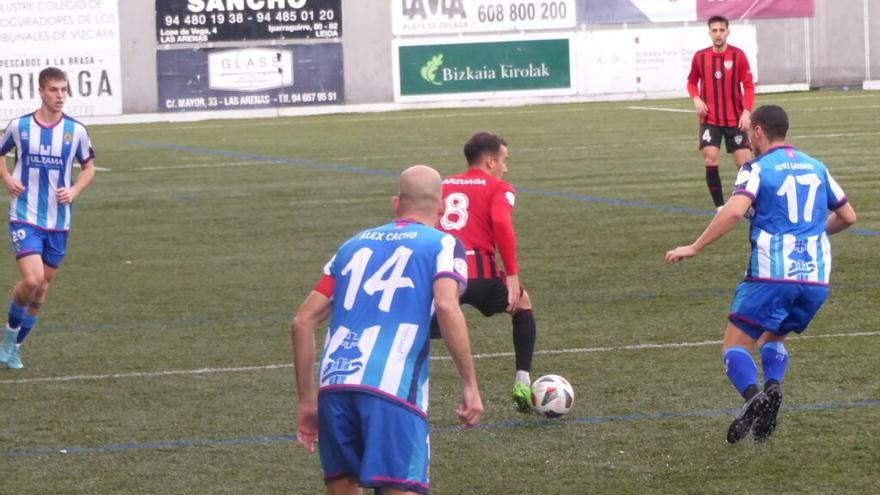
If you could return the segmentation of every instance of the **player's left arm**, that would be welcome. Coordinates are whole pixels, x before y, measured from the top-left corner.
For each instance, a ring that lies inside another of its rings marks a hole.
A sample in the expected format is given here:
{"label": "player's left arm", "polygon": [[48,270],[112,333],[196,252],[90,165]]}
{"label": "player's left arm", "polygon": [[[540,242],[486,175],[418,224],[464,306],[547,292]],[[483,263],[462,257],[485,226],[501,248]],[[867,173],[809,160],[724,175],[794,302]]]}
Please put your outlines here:
{"label": "player's left arm", "polygon": [[515,194],[512,187],[508,186],[499,189],[493,198],[490,211],[495,239],[494,240],[502,259],[507,277],[508,301],[508,311],[512,311],[516,306],[521,295],[521,290],[518,276],[519,272],[516,251],[516,237],[512,220],[512,214],[515,201]]}
{"label": "player's left arm", "polygon": [[317,390],[314,374],[315,352],[315,332],[318,326],[329,317],[331,310],[331,299],[320,291],[320,282],[319,289],[312,291],[301,305],[291,323],[291,337],[293,361],[297,386],[298,410],[296,418],[297,434],[297,442],[310,453],[314,453],[314,444],[317,439],[318,430],[317,425]]}
{"label": "player's left arm", "polygon": [[857,219],[855,211],[849,202],[844,191],[832,176],[828,172],[825,186],[828,199],[828,208],[830,212],[827,217],[826,221],[825,230],[828,235],[832,235],[844,231],[855,223]]}
{"label": "player's left arm", "polygon": [[696,255],[701,250],[721,238],[734,228],[744,216],[753,202],[752,198],[746,195],[735,195],[728,200],[720,211],[716,214],[711,222],[694,243],[686,246],[680,246],[667,252],[665,258],[666,264],[671,264]]}
{"label": "player's left arm", "polygon": [[76,179],[75,183],[70,187],[61,187],[57,189],[56,194],[59,201],[63,204],[70,204],[87,188],[94,178],[96,172],[95,161],[95,154],[87,134],[83,131],[82,137],[78,144],[76,152],[76,158],[80,164],[81,170]]}
{"label": "player's left arm", "polygon": [[740,76],[743,93],[743,104],[744,108],[739,123],[739,128],[744,131],[750,127],[750,114],[755,101],[755,86],[752,73],[747,59],[744,55],[738,58],[738,68],[737,72]]}

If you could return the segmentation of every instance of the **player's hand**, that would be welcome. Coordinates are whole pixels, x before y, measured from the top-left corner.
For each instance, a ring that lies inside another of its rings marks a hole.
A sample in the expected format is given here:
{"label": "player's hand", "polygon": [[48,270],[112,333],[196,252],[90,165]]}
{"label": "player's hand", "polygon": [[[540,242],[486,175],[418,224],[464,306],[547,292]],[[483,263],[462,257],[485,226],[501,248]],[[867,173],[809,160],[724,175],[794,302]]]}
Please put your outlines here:
{"label": "player's hand", "polygon": [[70,205],[78,194],[74,188],[61,187],[57,189],[56,194],[59,202],[65,205]]}
{"label": "player's hand", "polygon": [[308,453],[315,453],[314,445],[317,441],[318,430],[317,415],[317,403],[307,403],[301,402],[298,407],[296,422],[297,431],[296,436],[297,441]]}
{"label": "player's hand", "polygon": [[691,245],[686,246],[680,246],[667,252],[665,256],[665,262],[668,264],[672,264],[682,260],[683,259],[692,257],[696,255],[698,251]]}
{"label": "player's hand", "polygon": [[508,292],[508,301],[507,312],[512,313],[516,308],[522,293],[521,286],[517,275],[508,275],[506,278],[506,285]]}
{"label": "player's hand", "polygon": [[751,123],[750,117],[750,113],[748,110],[744,110],[741,116],[739,123],[739,129],[746,132],[749,128]]}
{"label": "player's hand", "polygon": [[457,410],[458,418],[462,425],[463,429],[468,429],[477,425],[482,416],[484,410],[479,391],[476,385],[462,387],[462,401]]}
{"label": "player's hand", "polygon": [[708,105],[698,96],[693,98],[694,103],[696,112],[701,116],[704,116],[708,114]]}
{"label": "player's hand", "polygon": [[9,180],[4,180],[5,185],[7,190],[9,194],[12,198],[17,198],[20,194],[24,192],[25,188],[21,181],[10,176]]}

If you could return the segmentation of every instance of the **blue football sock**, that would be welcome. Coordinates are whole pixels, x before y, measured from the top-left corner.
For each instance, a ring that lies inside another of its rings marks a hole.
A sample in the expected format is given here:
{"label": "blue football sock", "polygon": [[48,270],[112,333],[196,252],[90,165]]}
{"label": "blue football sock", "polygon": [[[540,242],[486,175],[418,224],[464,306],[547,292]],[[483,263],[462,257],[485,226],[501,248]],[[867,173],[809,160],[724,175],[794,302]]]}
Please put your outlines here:
{"label": "blue football sock", "polygon": [[11,329],[15,329],[20,327],[22,318],[26,315],[26,307],[21,306],[17,305],[14,301],[11,301],[9,310],[8,315],[8,325]]}
{"label": "blue football sock", "polygon": [[782,342],[769,342],[760,347],[760,352],[763,371],[763,377],[765,385],[771,379],[781,383],[786,371],[789,356]]}
{"label": "blue football sock", "polygon": [[21,344],[35,325],[38,319],[38,316],[32,316],[26,314],[21,321],[21,326],[16,341],[17,344]]}
{"label": "blue football sock", "polygon": [[740,394],[745,397],[747,389],[751,386],[757,387],[757,367],[750,353],[744,347],[734,346],[725,350],[723,354],[723,359],[728,378]]}

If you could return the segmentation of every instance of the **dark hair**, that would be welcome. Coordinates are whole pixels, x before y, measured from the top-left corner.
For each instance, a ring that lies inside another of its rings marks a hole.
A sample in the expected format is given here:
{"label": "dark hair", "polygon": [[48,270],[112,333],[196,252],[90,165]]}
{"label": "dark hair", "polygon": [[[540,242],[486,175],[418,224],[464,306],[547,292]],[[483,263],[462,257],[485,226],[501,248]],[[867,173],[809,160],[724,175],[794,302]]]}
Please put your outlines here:
{"label": "dark hair", "polygon": [[782,140],[786,137],[789,126],[789,121],[786,113],[783,108],[777,105],[766,105],[758,108],[751,114],[751,125],[753,128],[759,126],[762,128],[765,134],[770,141]]}
{"label": "dark hair", "polygon": [[489,154],[496,155],[499,153],[501,146],[506,146],[507,144],[503,138],[494,134],[486,132],[478,132],[471,137],[464,145],[464,152],[466,160],[469,166],[476,165],[482,156]]}
{"label": "dark hair", "polygon": [[60,69],[55,67],[47,67],[40,72],[38,80],[39,82],[39,87],[43,88],[48,81],[63,81],[67,82],[68,80],[66,73]]}
{"label": "dark hair", "polygon": [[727,18],[723,16],[719,15],[711,16],[708,20],[707,25],[710,26],[715,23],[721,22],[725,24],[725,27],[729,27],[729,22]]}

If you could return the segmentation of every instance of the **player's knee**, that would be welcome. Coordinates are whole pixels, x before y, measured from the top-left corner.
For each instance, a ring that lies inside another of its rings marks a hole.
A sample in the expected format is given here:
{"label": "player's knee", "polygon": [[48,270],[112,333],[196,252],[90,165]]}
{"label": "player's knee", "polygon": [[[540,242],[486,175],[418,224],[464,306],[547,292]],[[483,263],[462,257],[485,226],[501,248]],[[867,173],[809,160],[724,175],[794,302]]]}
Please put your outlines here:
{"label": "player's knee", "polygon": [[28,296],[32,297],[39,291],[42,286],[44,282],[41,277],[31,275],[27,275],[22,278],[20,284],[21,290],[25,292]]}
{"label": "player's knee", "polygon": [[707,157],[705,158],[704,159],[704,164],[705,168],[718,168],[719,166],[719,161],[717,158],[711,157]]}
{"label": "player's knee", "polygon": [[520,298],[517,303],[517,305],[514,312],[527,311],[532,311],[533,309],[532,303],[528,294],[525,290],[523,290]]}

